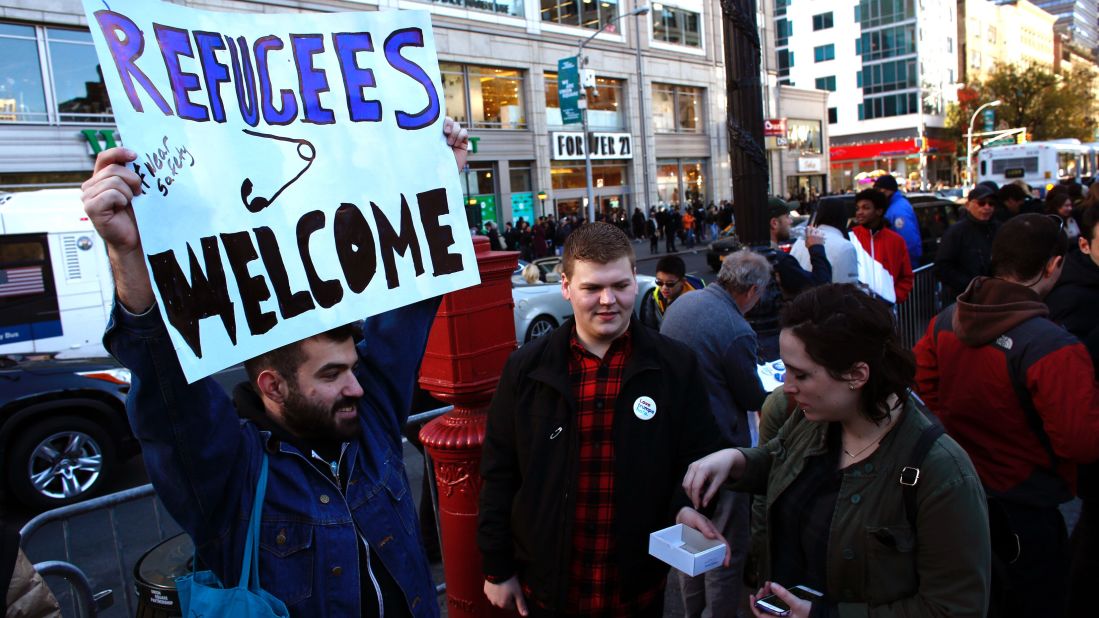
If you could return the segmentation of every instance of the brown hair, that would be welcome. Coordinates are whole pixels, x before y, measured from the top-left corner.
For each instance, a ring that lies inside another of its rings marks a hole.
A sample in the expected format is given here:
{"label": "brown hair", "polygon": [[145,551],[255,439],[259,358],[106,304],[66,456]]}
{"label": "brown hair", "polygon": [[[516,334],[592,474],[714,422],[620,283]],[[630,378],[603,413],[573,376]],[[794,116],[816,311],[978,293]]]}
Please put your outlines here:
{"label": "brown hair", "polygon": [[568,235],[563,250],[562,270],[566,277],[572,277],[574,263],[579,260],[601,264],[607,264],[623,257],[628,257],[631,267],[636,265],[635,253],[631,242],[624,232],[616,226],[603,222],[586,223]]}
{"label": "brown hair", "polygon": [[[302,344],[309,337],[280,347],[245,361],[244,367],[250,380],[254,386],[259,375],[263,370],[272,369],[279,373],[291,385],[296,387],[297,383],[296,376],[298,369],[305,359],[302,350]],[[356,322],[331,329],[312,337],[337,342],[362,339],[360,324]]]}
{"label": "brown hair", "polygon": [[895,395],[901,405],[907,400],[909,389],[914,385],[915,363],[913,354],[903,346],[897,333],[893,315],[884,303],[871,297],[852,284],[829,284],[812,288],[800,294],[783,309],[782,328],[791,330],[803,344],[811,359],[824,367],[833,378],[838,380],[857,363],[864,362],[869,366],[869,377],[861,392],[861,413],[871,421],[879,422],[888,416],[888,399]]}
{"label": "brown hair", "polygon": [[[993,241],[990,264],[993,276],[1010,278],[1026,281],[1039,277],[1050,260],[1055,257],[1065,255],[1068,248],[1068,240],[1059,217],[1029,213],[1016,216],[999,228]],[[1062,194],[1063,199],[1067,199],[1067,194]]]}

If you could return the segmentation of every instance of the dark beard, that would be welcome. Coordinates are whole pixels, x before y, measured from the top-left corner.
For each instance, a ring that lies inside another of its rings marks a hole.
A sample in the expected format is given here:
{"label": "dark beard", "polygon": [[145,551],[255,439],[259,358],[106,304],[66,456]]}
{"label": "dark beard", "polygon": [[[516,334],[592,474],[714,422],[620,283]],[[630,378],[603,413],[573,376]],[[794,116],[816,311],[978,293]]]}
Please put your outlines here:
{"label": "dark beard", "polygon": [[358,398],[341,398],[332,405],[327,407],[309,400],[293,389],[287,396],[283,411],[283,421],[288,431],[296,437],[308,441],[327,441],[344,442],[358,437],[361,432],[357,416],[351,423],[337,425],[335,421],[334,410],[348,406],[357,407]]}

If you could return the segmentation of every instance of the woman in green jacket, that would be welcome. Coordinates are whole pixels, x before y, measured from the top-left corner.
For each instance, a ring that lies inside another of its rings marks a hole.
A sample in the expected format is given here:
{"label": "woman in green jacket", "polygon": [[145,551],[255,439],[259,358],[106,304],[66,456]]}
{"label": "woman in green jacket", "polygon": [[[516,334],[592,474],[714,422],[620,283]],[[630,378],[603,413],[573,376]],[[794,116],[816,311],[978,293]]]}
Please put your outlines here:
{"label": "woman in green jacket", "polygon": [[[967,454],[946,434],[936,438],[919,462],[914,461],[917,442],[931,424],[909,392],[915,372],[913,356],[900,343],[888,308],[849,285],[826,285],[802,293],[784,309],[780,351],[787,370],[784,385],[764,406],[770,410],[787,410],[787,396],[797,404],[774,438],[759,448],[724,449],[690,465],[683,485],[696,505],[708,503],[720,485],[730,479],[732,489],[765,495],[764,539],[759,558],[760,575],[766,582],[752,600],[756,616],[767,616],[755,604],[756,599],[773,593],[791,607],[790,616],[940,616],[984,618],[988,606],[991,565],[987,508],[981,484]],[[787,589],[799,584],[825,593],[822,599],[811,602],[795,598]],[[918,467],[913,508],[906,509],[904,480],[911,483],[914,472],[906,466]]]}

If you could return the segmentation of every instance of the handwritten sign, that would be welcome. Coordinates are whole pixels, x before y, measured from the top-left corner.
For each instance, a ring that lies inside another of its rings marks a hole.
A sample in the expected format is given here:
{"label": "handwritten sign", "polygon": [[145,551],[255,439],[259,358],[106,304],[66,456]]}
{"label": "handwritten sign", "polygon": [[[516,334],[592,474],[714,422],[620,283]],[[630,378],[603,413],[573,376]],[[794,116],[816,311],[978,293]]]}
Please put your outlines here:
{"label": "handwritten sign", "polygon": [[139,157],[132,165],[144,188],[133,204],[157,300],[187,379],[192,381],[275,348],[361,318],[475,284],[479,281],[454,158],[441,133],[444,116],[441,82],[428,12],[406,11],[304,15],[247,15],[199,11],[147,0],[83,0],[121,137]]}

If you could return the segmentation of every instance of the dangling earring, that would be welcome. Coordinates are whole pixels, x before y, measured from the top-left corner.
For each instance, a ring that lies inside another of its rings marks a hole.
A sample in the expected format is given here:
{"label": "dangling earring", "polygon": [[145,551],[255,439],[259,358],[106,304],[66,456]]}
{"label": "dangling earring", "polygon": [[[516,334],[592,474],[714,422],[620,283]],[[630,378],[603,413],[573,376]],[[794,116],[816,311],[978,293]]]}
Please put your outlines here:
{"label": "dangling earring", "polygon": [[851,390],[855,390],[856,387],[855,386],[853,383],[849,383],[849,389]]}

